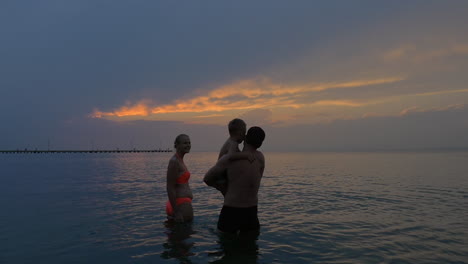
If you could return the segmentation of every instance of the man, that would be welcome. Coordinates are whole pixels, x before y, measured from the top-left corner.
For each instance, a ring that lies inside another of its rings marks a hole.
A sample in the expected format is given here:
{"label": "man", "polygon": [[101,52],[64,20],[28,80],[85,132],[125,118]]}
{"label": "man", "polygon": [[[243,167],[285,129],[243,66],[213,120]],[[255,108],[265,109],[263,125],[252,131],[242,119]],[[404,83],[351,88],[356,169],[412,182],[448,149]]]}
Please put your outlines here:
{"label": "man", "polygon": [[243,233],[249,233],[252,231],[258,231],[260,227],[259,221],[257,215],[258,193],[265,166],[265,160],[263,154],[257,150],[262,144],[265,137],[265,132],[259,127],[251,127],[248,131],[244,143],[243,152],[253,155],[255,159],[252,162],[245,159],[233,161],[229,159],[230,154],[225,155],[205,174],[204,181],[207,185],[220,189],[216,181],[220,174],[227,171],[227,187],[224,198],[224,204],[219,217],[218,224],[218,229],[223,232],[236,234]]}

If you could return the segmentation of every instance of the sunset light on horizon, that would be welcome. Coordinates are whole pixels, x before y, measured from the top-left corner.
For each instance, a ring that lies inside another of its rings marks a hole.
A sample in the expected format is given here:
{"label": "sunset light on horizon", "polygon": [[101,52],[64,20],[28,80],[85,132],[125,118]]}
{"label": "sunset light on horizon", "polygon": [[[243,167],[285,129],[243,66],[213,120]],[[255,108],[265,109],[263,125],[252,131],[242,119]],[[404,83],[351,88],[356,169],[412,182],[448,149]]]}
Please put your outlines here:
{"label": "sunset light on horizon", "polygon": [[0,263],[217,263],[387,263],[436,264],[468,263],[468,82],[468,0],[273,0],[237,1],[21,0],[0,0],[0,168],[2,245]]}
{"label": "sunset light on horizon", "polygon": [[241,2],[179,3],[131,3],[120,1],[99,4],[85,0],[79,4],[37,3],[31,9],[11,3],[0,10],[2,39],[0,45],[2,77],[0,84],[2,91],[2,124],[10,124],[4,129],[5,139],[0,149],[43,148],[51,141],[54,146],[87,148],[92,141],[108,147],[123,147],[130,144],[144,146],[155,144],[170,146],[175,133],[188,133],[193,137],[195,149],[214,150],[227,137],[226,125],[232,118],[243,118],[248,126],[257,125],[266,128],[271,141],[263,147],[270,150],[331,149],[468,148],[468,74],[468,32],[466,28],[468,5],[465,1],[363,1],[358,5],[351,1],[259,2],[246,4]]}
{"label": "sunset light on horizon", "polygon": [[[207,92],[207,94],[186,99],[177,100],[172,104],[167,104],[160,106],[154,106],[149,99],[145,99],[133,105],[129,103],[111,112],[103,112],[96,110],[89,116],[95,118],[106,118],[117,121],[122,118],[127,121],[133,119],[163,120],[171,118],[171,114],[179,114],[177,118],[188,122],[192,119],[196,122],[216,123],[216,119],[211,122],[210,117],[229,119],[234,114],[241,115],[246,112],[257,109],[268,109],[272,111],[282,113],[282,109],[288,109],[293,112],[313,111],[315,108],[335,106],[360,107],[372,104],[377,104],[382,100],[340,99],[319,99],[323,96],[315,95],[330,89],[357,89],[367,86],[375,86],[377,90],[379,84],[399,83],[405,79],[395,77],[369,80],[355,80],[347,82],[342,82],[295,85],[276,84],[266,78],[259,78],[255,80],[245,80],[223,86]],[[314,120],[305,120],[302,122],[307,123]],[[284,122],[289,120],[280,120]]]}

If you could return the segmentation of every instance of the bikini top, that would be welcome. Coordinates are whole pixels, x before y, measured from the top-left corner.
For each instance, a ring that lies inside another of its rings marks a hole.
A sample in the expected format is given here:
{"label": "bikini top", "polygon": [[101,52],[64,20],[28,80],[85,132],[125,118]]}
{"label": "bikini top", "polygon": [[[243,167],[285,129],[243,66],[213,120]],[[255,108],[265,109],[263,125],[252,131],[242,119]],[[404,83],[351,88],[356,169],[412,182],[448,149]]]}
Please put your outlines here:
{"label": "bikini top", "polygon": [[185,184],[189,182],[190,177],[190,173],[187,169],[182,175],[177,178],[176,183],[179,184]]}
{"label": "bikini top", "polygon": [[[185,170],[183,174],[178,177],[176,181],[177,184],[185,184],[189,182],[190,176],[191,175],[189,171],[185,168]],[[181,158],[176,153],[177,158],[182,161],[182,164],[183,162]],[[184,166],[185,167],[185,163]]]}

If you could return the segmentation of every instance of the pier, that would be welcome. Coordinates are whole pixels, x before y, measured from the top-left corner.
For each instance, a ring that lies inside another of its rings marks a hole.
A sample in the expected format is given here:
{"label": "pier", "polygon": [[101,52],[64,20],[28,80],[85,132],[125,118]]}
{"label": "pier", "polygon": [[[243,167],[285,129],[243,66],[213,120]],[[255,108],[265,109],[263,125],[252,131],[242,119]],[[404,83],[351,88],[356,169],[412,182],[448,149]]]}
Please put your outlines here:
{"label": "pier", "polygon": [[112,150],[30,150],[24,149],[26,150],[0,150],[0,153],[5,154],[47,154],[74,153],[144,153],[167,152],[172,152],[172,150],[170,149],[163,149],[143,150],[139,150],[135,149],[131,150],[118,150],[120,149]]}

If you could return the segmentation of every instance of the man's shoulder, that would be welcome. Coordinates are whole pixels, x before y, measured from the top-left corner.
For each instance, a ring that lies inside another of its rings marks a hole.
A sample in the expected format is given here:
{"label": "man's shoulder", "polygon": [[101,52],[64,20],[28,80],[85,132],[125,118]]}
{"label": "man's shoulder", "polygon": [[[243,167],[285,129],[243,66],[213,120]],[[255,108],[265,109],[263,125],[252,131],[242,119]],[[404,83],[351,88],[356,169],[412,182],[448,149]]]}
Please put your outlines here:
{"label": "man's shoulder", "polygon": [[263,153],[259,151],[254,151],[253,154],[256,160],[250,161],[248,159],[228,160],[230,159],[225,156],[229,156],[228,155],[222,156],[226,157],[225,162],[223,164],[229,169],[240,169],[245,168],[243,169],[251,168],[255,168],[254,164],[256,163],[262,165],[260,166],[264,166],[265,162],[265,159]]}
{"label": "man's shoulder", "polygon": [[257,150],[256,150],[255,154],[257,158],[264,162],[265,160],[265,158],[262,152]]}

